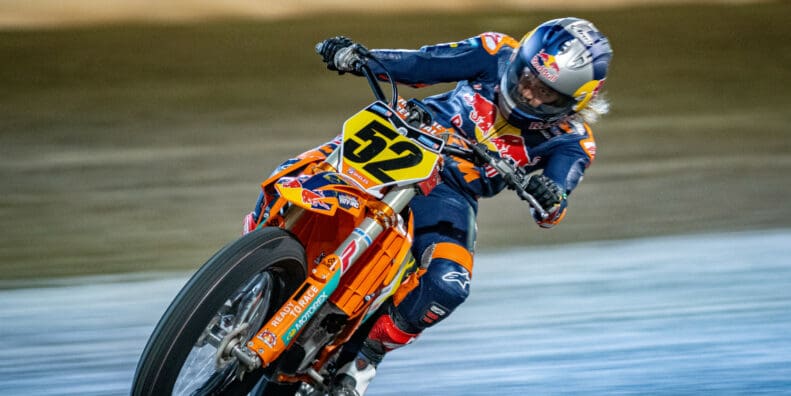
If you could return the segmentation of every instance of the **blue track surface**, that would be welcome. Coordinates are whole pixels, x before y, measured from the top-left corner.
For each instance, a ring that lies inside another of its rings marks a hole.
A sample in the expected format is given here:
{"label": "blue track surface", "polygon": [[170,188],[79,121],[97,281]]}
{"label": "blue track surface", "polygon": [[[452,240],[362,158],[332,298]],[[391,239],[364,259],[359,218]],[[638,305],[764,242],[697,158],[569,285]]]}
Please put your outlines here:
{"label": "blue track surface", "polygon": [[[539,394],[610,395],[791,394],[791,230],[706,235],[582,244],[478,255],[470,299],[445,322],[427,331],[415,344],[390,354],[380,367],[380,373],[369,390],[369,395],[512,395]],[[182,276],[158,279],[147,276],[72,279],[50,287],[0,291],[0,395],[127,395],[136,361],[156,321],[186,279]]]}

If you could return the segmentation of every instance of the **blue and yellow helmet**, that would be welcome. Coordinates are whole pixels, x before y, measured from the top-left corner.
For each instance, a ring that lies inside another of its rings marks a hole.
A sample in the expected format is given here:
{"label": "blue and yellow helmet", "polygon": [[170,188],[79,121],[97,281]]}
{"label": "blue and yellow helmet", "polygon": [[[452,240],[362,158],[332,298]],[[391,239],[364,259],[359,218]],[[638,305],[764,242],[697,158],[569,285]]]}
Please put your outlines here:
{"label": "blue and yellow helmet", "polygon": [[[608,39],[590,22],[582,19],[569,17],[551,20],[543,23],[524,36],[518,48],[514,50],[509,63],[501,79],[498,106],[502,114],[510,124],[522,128],[535,129],[545,127],[583,109],[598,92],[605,80],[612,53]],[[534,107],[524,102],[519,87],[519,81],[530,74],[539,79],[544,85],[560,94],[562,98],[555,102]]]}

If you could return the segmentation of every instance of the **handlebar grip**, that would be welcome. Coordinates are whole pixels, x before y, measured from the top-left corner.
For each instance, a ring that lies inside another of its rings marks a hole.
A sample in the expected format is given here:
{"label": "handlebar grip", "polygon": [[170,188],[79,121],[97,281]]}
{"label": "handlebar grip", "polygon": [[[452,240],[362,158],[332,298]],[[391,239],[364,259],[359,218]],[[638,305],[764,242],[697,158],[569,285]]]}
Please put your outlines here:
{"label": "handlebar grip", "polygon": [[472,161],[474,160],[474,155],[472,151],[455,146],[449,145],[444,145],[442,152],[445,154],[452,155],[460,158]]}

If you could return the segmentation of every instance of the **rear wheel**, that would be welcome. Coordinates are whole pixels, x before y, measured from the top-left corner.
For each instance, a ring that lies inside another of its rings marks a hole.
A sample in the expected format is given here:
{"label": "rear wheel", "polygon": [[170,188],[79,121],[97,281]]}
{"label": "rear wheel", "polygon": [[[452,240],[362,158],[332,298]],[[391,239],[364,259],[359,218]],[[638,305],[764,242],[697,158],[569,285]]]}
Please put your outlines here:
{"label": "rear wheel", "polygon": [[227,352],[235,345],[244,345],[276,311],[306,278],[306,268],[304,248],[290,233],[278,228],[264,228],[253,232],[228,245],[212,257],[186,284],[171,304],[154,330],[139,362],[132,389],[132,395],[178,395],[247,394],[260,379],[265,370],[258,370],[240,375],[243,371],[237,359]]}

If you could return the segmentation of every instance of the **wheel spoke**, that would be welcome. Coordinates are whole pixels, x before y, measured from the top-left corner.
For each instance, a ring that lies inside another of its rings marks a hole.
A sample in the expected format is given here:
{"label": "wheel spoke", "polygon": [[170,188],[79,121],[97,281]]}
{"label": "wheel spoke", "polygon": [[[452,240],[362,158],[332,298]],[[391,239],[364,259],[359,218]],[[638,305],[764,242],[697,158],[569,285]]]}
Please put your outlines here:
{"label": "wheel spoke", "polygon": [[173,395],[192,395],[208,381],[215,372],[216,368],[214,361],[216,349],[208,344],[201,347],[194,347],[184,364],[174,386]]}
{"label": "wheel spoke", "polygon": [[[243,341],[249,339],[263,325],[263,321],[269,308],[270,300],[277,282],[273,281],[275,277],[269,272],[264,272],[259,274],[234,294],[234,298],[227,301],[216,315],[205,331],[206,335],[210,333],[220,339],[242,326],[249,325]],[[218,372],[216,361],[217,355],[217,342],[200,343],[192,348],[184,363],[176,381],[173,391],[173,395],[192,395],[201,390],[207,383],[216,381]],[[220,369],[224,373],[235,373],[238,363],[232,360],[233,370],[227,370],[227,366]]]}

